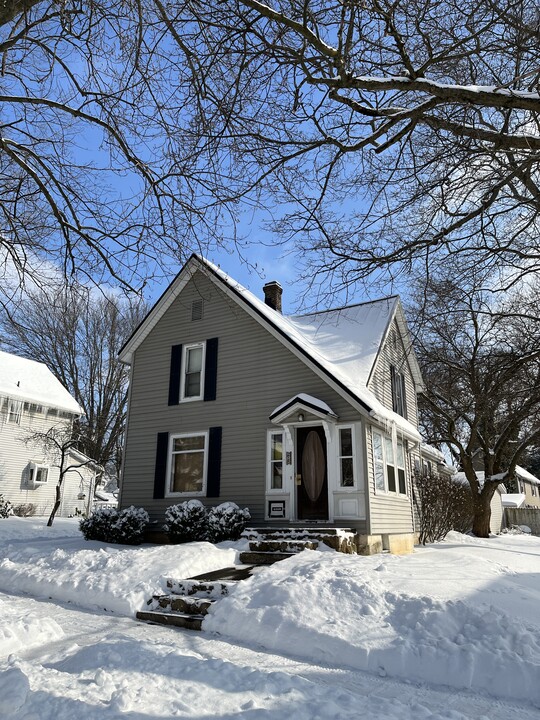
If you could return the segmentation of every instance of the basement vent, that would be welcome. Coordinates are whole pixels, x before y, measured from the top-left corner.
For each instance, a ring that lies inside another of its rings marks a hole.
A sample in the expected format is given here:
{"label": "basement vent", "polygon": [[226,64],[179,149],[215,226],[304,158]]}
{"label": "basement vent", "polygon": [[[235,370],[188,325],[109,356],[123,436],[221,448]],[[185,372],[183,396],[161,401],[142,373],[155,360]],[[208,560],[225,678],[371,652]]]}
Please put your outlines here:
{"label": "basement vent", "polygon": [[196,300],[192,301],[191,306],[191,321],[197,321],[203,319],[203,300],[201,299]]}

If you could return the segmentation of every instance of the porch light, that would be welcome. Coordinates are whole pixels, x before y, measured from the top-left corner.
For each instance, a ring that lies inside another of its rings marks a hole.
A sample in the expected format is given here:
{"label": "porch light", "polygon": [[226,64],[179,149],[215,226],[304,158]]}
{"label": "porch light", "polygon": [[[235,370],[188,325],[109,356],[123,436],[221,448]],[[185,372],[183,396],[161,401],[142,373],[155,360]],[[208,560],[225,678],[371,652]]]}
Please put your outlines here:
{"label": "porch light", "polygon": [[299,414],[298,412],[298,420],[299,422],[303,422],[304,420],[304,415],[301,411]]}

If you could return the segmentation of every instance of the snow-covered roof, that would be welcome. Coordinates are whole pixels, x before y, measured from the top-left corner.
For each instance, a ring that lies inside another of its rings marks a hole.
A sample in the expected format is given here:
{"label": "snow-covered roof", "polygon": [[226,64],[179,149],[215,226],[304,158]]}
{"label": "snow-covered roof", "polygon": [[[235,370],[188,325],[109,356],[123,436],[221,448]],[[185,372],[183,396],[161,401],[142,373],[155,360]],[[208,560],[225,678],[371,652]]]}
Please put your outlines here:
{"label": "snow-covered roof", "polygon": [[327,403],[306,393],[299,393],[292,397],[273,410],[270,416],[271,419],[279,415],[282,411],[290,409],[298,405],[302,406],[328,416],[337,417],[336,413],[333,411]]}
{"label": "snow-covered roof", "polygon": [[443,453],[439,449],[432,445],[425,443],[421,443],[421,451],[422,455],[428,455],[432,457],[437,459],[438,462],[446,464],[446,459]]}
{"label": "snow-covered roof", "polygon": [[[354,401],[364,410],[380,421],[393,424],[410,437],[420,440],[419,432],[409,421],[385,407],[366,386],[383,340],[394,317],[400,316],[400,325],[404,323],[399,297],[395,296],[332,311],[327,311],[301,316],[285,316],[270,307],[263,301],[212,263],[196,255],[192,256],[139,326],[121,349],[119,355],[121,361],[130,363],[134,352],[178,296],[195,272],[202,271],[226,293],[244,307],[250,315],[267,328],[276,337],[327,380],[331,380],[338,391]],[[411,361],[415,374],[419,377],[416,360],[411,352]]]}
{"label": "snow-covered roof", "polygon": [[524,504],[526,499],[525,494],[521,493],[512,493],[510,494],[505,493],[501,494],[502,507],[519,508]]}
{"label": "snow-covered roof", "polygon": [[540,479],[539,479],[531,473],[525,469],[519,466],[516,466],[516,475],[521,479],[530,483],[534,485],[540,485]]}
{"label": "snow-covered roof", "polygon": [[12,399],[25,401],[79,415],[83,414],[83,410],[67,390],[56,378],[45,364],[2,351],[0,351],[0,394]]}

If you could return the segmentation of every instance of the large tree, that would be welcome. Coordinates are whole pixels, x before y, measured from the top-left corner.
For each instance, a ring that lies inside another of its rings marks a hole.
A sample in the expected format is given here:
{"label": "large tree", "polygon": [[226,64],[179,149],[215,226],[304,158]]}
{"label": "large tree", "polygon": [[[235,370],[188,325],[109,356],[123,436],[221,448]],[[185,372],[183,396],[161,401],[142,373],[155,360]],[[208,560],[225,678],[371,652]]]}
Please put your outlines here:
{"label": "large tree", "polygon": [[537,288],[523,287],[502,301],[474,277],[467,288],[460,287],[450,280],[430,280],[419,304],[421,311],[416,345],[426,384],[421,406],[425,432],[431,442],[448,446],[455,462],[465,474],[473,495],[474,511],[473,533],[482,537],[489,536],[490,504],[497,485],[513,479],[516,466],[528,448],[538,445],[540,437],[540,322],[537,311],[540,296]]}
{"label": "large tree", "polygon": [[72,445],[117,477],[120,469],[122,440],[127,408],[128,371],[117,359],[117,351],[142,318],[145,306],[138,301],[130,301],[113,294],[104,294],[80,285],[66,285],[62,283],[47,289],[29,290],[26,296],[7,312],[0,313],[0,327],[2,331],[4,349],[44,363],[70,392],[85,411],[75,429],[76,442]]}
{"label": "large tree", "polygon": [[[39,279],[49,262],[70,278],[116,281],[139,287],[152,273],[159,272],[172,259],[182,260],[194,250],[207,249],[222,238],[223,207],[218,205],[204,177],[211,162],[189,129],[191,114],[189,108],[191,72],[187,59],[167,50],[167,25],[161,17],[160,3],[100,0],[5,0],[0,9],[0,288],[15,275],[22,282],[32,274]],[[183,133],[177,119],[180,115],[187,131]]]}
{"label": "large tree", "polygon": [[538,225],[540,136],[539,129],[540,27],[537,3],[530,0],[382,0],[334,2],[323,0],[226,0],[217,3],[110,0],[52,2],[48,0],[7,0],[0,14],[2,130],[0,134],[0,244],[22,274],[36,256],[61,263],[68,274],[82,268],[89,275],[113,273],[127,279],[148,274],[150,265],[222,237],[242,200],[270,211],[284,242],[295,238],[315,270],[349,283],[381,269],[406,269],[418,259],[429,257],[429,267],[457,252],[464,272],[477,263],[536,268],[540,257]]}
{"label": "large tree", "polygon": [[272,211],[283,240],[296,239],[313,271],[349,284],[380,269],[406,270],[419,259],[429,259],[429,267],[458,252],[464,273],[477,264],[514,266],[528,271],[539,266],[540,152],[540,13],[534,0],[382,0],[331,2],[324,0],[231,0],[205,4],[189,0],[162,7],[177,53],[188,58],[193,67],[193,101],[198,104],[198,121],[192,130],[215,149],[214,169],[227,170],[227,185],[219,191],[223,200],[247,195],[254,202],[269,191],[284,209]]}

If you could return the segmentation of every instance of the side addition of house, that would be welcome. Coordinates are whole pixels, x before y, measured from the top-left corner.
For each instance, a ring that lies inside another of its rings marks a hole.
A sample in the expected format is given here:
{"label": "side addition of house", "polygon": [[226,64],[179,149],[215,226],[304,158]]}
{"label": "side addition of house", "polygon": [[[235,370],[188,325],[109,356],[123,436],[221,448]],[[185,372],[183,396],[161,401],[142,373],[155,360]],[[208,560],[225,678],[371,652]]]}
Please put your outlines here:
{"label": "side addition of house", "polygon": [[[49,515],[55,502],[56,487],[60,472],[58,455],[49,449],[40,437],[53,429],[59,433],[69,432],[75,419],[82,415],[81,407],[44,364],[8,353],[0,351],[0,494],[13,505],[19,514]],[[70,449],[67,467],[74,468],[66,473],[63,484],[61,504],[58,515],[68,516],[80,512],[88,512],[93,498],[93,490],[99,467],[83,454]]]}
{"label": "side addition of house", "polygon": [[420,455],[416,397],[422,381],[411,345],[401,304],[398,297],[300,316],[284,316],[281,311],[281,287],[275,281],[264,286],[265,299],[260,299],[206,260],[193,255],[119,353],[122,361],[131,365],[131,383],[120,506],[145,506],[158,528],[168,506],[197,497],[209,506],[230,500],[249,508],[254,525],[313,525],[352,528],[358,533],[360,550],[368,552],[385,548],[398,553],[412,550],[414,532],[411,473]]}

